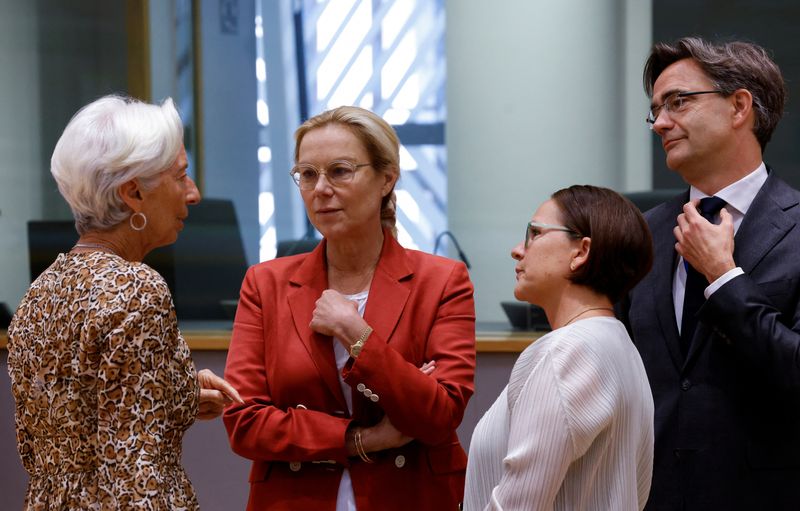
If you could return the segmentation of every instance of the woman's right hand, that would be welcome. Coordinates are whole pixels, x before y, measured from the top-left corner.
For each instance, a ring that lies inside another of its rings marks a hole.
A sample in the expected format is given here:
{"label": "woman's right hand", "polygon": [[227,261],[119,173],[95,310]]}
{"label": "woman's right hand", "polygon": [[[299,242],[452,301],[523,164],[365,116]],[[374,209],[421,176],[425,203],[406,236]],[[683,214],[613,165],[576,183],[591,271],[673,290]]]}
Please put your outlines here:
{"label": "woman's right hand", "polygon": [[245,404],[236,389],[225,380],[215,374],[209,369],[201,369],[197,374],[200,388],[199,408],[197,418],[200,420],[208,420],[213,419],[221,415],[225,407],[234,402],[241,404]]}
{"label": "woman's right hand", "polygon": [[405,445],[414,439],[405,435],[395,428],[389,420],[388,416],[384,416],[380,422],[368,428],[361,428],[361,441],[364,451],[368,453],[399,447]]}

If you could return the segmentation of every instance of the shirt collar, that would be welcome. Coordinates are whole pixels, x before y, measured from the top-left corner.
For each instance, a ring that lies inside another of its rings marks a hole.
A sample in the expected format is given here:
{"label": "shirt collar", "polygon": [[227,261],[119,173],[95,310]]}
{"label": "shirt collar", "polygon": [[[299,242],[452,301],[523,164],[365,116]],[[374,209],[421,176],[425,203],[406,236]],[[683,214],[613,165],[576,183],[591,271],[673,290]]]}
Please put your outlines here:
{"label": "shirt collar", "polygon": [[[765,165],[763,162],[753,171],[741,179],[727,186],[715,194],[715,196],[725,200],[727,204],[735,209],[743,215],[745,215],[758,192],[766,180],[768,176],[767,170]],[[709,196],[692,186],[690,187],[690,200],[701,199]]]}

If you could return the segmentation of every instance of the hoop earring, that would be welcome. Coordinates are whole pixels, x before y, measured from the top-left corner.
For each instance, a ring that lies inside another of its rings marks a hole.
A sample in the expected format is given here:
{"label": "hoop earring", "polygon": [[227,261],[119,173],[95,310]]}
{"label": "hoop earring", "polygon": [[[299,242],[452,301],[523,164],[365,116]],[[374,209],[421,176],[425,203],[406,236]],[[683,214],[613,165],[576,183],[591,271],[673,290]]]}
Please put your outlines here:
{"label": "hoop earring", "polygon": [[[147,219],[143,212],[137,212],[131,215],[129,219],[129,223],[131,228],[136,231],[140,231],[144,230],[147,224]],[[141,226],[136,226],[133,219],[137,217],[142,217],[142,222]]]}

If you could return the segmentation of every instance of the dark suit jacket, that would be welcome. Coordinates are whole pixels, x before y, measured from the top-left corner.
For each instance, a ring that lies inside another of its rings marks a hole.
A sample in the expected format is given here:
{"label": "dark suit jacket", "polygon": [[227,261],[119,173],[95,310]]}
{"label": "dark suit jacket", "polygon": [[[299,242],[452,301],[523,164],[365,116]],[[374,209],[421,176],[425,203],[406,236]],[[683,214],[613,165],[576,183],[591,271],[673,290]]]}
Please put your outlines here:
{"label": "dark suit jacket", "polygon": [[653,482],[647,510],[767,510],[800,509],[800,224],[800,194],[771,173],[736,231],[734,260],[746,273],[725,284],[708,299],[698,313],[699,322],[690,351],[684,361],[681,354],[672,296],[672,282],[678,259],[672,229],[688,198],[687,192],[645,213],[653,235],[655,259],[652,271],[631,293],[619,310],[643,358],[655,400],[655,448]]}
{"label": "dark suit jacket", "polygon": [[[353,416],[349,412],[338,378],[331,337],[319,335],[309,327],[316,300],[327,287],[324,240],[312,253],[275,259],[249,269],[243,283],[225,373],[226,379],[239,391],[246,404],[229,408],[223,416],[234,452],[253,460],[249,509],[333,511],[343,468],[349,468],[358,510],[455,510],[463,494],[466,456],[455,433],[473,389],[475,349],[473,288],[462,262],[404,249],[386,232],[381,256],[373,278],[364,317],[373,330],[356,361],[344,368],[343,374],[353,398]],[[352,422],[365,426],[376,424],[385,413],[397,429],[416,440],[402,447],[372,454],[373,465],[347,458],[344,446],[345,431]],[[417,368],[429,359],[437,362],[433,375],[425,375]]]}

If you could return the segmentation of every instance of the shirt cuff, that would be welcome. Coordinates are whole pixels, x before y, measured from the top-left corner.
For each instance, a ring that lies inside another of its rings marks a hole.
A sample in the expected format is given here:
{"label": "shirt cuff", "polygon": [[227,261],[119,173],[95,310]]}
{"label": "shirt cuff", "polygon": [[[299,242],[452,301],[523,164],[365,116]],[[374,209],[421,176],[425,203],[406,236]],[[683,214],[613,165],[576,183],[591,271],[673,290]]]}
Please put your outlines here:
{"label": "shirt cuff", "polygon": [[735,267],[725,273],[705,288],[704,293],[705,298],[709,299],[711,295],[715,292],[725,284],[734,278],[745,273],[740,267]]}

